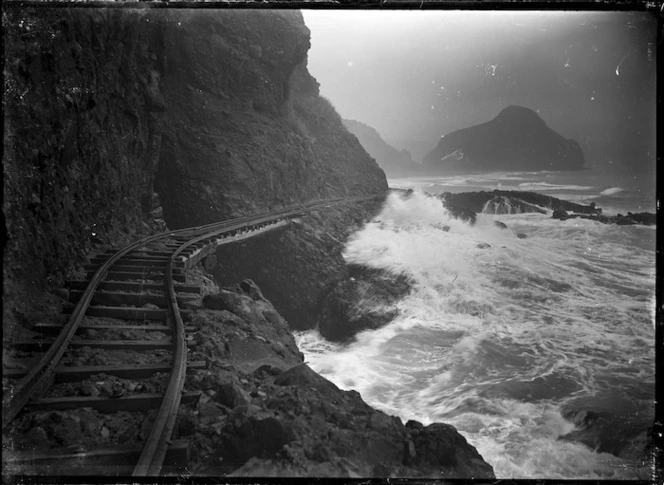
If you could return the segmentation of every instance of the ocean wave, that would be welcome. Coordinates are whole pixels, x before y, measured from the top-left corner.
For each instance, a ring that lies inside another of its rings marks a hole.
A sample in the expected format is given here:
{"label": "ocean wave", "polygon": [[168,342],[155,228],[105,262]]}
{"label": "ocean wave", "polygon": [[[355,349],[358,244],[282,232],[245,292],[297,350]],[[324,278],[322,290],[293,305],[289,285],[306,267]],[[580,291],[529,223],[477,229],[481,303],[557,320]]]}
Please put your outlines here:
{"label": "ocean wave", "polygon": [[[398,303],[399,317],[385,327],[358,334],[355,341],[341,346],[324,342],[315,330],[296,337],[312,368],[345,389],[356,389],[368,403],[405,420],[450,422],[492,465],[500,478],[639,478],[638,471],[613,455],[596,452],[581,443],[558,439],[575,427],[560,414],[561,406],[573,396],[594,396],[598,405],[612,406],[615,400],[609,392],[619,381],[628,395],[649,390],[654,383],[654,349],[646,347],[653,337],[654,251],[636,246],[634,229],[607,225],[592,221],[558,221],[541,214],[501,215],[509,230],[495,227],[495,216],[479,214],[475,226],[453,218],[438,199],[417,191],[408,197],[391,193],[380,215],[350,238],[343,253],[346,261],[406,274],[414,281],[413,291]],[[650,403],[640,408],[646,422]],[[530,238],[518,239],[515,232],[526,232]]]}

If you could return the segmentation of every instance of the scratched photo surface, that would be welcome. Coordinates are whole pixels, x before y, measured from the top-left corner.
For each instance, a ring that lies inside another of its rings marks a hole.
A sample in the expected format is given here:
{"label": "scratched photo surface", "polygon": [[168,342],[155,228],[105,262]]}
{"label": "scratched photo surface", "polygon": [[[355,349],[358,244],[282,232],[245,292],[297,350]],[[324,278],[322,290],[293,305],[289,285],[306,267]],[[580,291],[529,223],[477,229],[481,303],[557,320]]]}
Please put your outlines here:
{"label": "scratched photo surface", "polygon": [[653,479],[657,475],[655,434],[656,56],[657,18],[654,11],[384,10],[202,8],[55,5],[9,2],[3,10],[4,74],[4,211],[7,240],[3,263],[3,477],[42,476],[314,477],[560,479]]}

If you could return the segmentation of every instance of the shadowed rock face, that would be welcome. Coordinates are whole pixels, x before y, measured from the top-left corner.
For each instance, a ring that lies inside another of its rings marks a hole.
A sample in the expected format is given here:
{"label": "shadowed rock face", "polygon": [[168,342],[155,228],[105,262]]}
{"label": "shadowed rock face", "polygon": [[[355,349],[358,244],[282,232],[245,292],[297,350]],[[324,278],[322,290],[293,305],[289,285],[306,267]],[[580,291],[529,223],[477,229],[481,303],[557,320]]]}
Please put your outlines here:
{"label": "shadowed rock face", "polygon": [[492,120],[486,123],[456,131],[446,135],[440,140],[436,148],[426,155],[423,161],[425,168],[428,172],[515,170],[574,170],[582,168],[585,161],[583,153],[576,140],[566,139],[548,127],[544,121],[532,110],[518,106],[509,106],[503,110]]}
{"label": "shadowed rock face", "polygon": [[162,90],[167,103],[156,187],[164,203],[166,222],[173,228],[206,223],[236,215],[285,207],[304,201],[374,193],[387,189],[385,175],[356,139],[346,131],[339,116],[329,102],[319,95],[318,84],[306,70],[309,34],[299,11],[188,10],[182,13],[172,10],[166,15],[164,37],[166,66],[162,81]]}

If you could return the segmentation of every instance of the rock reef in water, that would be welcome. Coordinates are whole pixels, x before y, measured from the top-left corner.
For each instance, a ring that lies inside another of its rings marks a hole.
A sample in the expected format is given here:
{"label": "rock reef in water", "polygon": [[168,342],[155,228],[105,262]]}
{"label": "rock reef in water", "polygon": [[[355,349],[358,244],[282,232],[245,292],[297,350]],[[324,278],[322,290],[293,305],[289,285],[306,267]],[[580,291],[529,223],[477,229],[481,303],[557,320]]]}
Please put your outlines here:
{"label": "rock reef in water", "polygon": [[437,195],[453,216],[470,221],[474,221],[473,216],[478,213],[501,214],[536,213],[546,214],[549,210],[554,219],[564,220],[572,218],[580,218],[592,220],[607,224],[628,225],[656,225],[656,214],[644,212],[636,214],[629,212],[625,215],[607,216],[602,214],[602,209],[596,207],[594,203],[587,205],[579,204],[533,192],[495,190],[491,192],[484,191],[478,192],[452,193],[445,193]]}
{"label": "rock reef in water", "polygon": [[575,140],[566,139],[547,126],[537,113],[527,108],[519,106],[509,106],[504,109],[491,121],[444,135],[434,150],[423,158],[424,169],[430,173],[445,173],[463,171],[529,170],[574,170],[581,169],[586,161],[580,146]]}
{"label": "rock reef in water", "polygon": [[380,328],[394,319],[398,314],[395,304],[402,298],[408,294],[411,288],[411,282],[403,275],[394,275],[382,270],[372,269],[358,265],[348,265],[348,271],[349,277],[338,282],[323,299],[318,320],[318,327],[322,336],[329,340],[338,341],[347,341],[360,331]]}

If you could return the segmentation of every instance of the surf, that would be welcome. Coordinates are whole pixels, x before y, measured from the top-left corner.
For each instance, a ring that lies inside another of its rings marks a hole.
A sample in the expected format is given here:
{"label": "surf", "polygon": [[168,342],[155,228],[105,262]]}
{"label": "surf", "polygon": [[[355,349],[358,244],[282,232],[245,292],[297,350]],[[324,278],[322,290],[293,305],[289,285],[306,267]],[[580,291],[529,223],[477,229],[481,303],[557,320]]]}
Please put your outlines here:
{"label": "surf", "polygon": [[[625,237],[611,237],[616,230],[631,234],[633,228],[610,226],[587,220],[556,221],[544,214],[479,214],[475,225],[453,218],[439,199],[416,190],[411,196],[390,195],[379,215],[349,239],[344,252],[345,261],[408,275],[414,283],[412,292],[398,303],[399,316],[384,328],[361,332],[350,345],[329,344],[313,331],[298,333],[298,342],[312,368],[345,389],[355,389],[371,404],[391,414],[428,423],[436,421],[452,423],[494,467],[499,478],[635,478],[646,472],[633,456],[626,460],[628,444],[607,442],[604,428],[590,429],[614,455],[592,447],[573,416],[606,407],[606,403],[636,395],[631,425],[644,431],[652,420],[654,364],[652,295],[654,291],[654,248],[627,245]],[[616,382],[623,382],[624,391],[614,392]],[[495,226],[496,219],[507,225],[507,230]],[[516,236],[519,231],[528,234],[525,240]]]}

